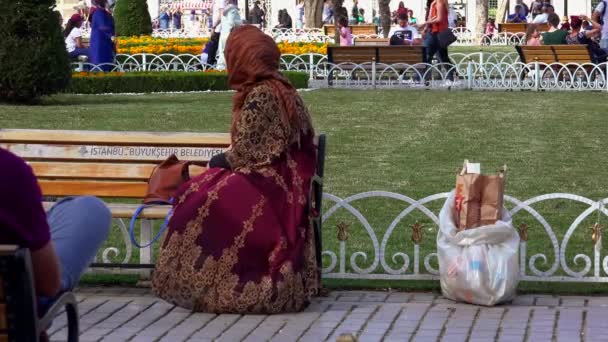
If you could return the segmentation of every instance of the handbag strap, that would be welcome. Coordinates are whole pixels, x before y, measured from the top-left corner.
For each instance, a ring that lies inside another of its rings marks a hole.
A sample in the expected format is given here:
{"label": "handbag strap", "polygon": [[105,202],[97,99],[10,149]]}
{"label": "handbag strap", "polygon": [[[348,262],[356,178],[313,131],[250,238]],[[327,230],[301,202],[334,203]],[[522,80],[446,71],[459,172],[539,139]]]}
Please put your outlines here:
{"label": "handbag strap", "polygon": [[129,230],[130,237],[132,244],[138,248],[146,248],[150,246],[160,239],[166,228],[168,224],[170,218],[173,212],[173,206],[169,211],[161,227],[156,235],[151,239],[150,243],[142,246],[136,239],[134,234],[136,220],[144,209],[158,205],[164,205],[173,203],[173,199],[171,199],[170,203],[160,202],[144,204],[140,205],[136,210],[131,220]]}

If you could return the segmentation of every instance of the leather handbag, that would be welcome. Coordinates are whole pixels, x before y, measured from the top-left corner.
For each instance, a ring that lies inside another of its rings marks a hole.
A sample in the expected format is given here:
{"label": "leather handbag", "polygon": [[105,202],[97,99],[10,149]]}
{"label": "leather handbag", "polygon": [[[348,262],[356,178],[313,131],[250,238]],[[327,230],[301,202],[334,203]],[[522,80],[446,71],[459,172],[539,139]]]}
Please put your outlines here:
{"label": "leather handbag", "polygon": [[448,47],[456,41],[457,39],[452,30],[452,29],[448,28],[448,29],[441,31],[438,35],[439,43],[440,47],[444,49]]}
{"label": "leather handbag", "polygon": [[130,227],[130,235],[132,243],[139,248],[144,248],[150,246],[159,239],[166,228],[173,209],[170,210],[157,234],[149,244],[142,246],[137,242],[134,235],[135,223],[142,211],[146,208],[157,205],[172,205],[174,196],[181,185],[190,180],[189,169],[190,161],[180,161],[175,155],[171,155],[170,157],[154,168],[148,181],[147,193],[143,200],[143,204],[137,208],[131,220]]}

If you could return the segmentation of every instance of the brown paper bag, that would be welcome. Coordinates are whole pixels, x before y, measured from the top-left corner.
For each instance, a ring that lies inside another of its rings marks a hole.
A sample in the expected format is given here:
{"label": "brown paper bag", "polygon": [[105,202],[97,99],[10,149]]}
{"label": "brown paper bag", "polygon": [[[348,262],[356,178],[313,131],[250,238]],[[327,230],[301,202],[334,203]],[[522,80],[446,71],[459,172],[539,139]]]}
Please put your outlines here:
{"label": "brown paper bag", "polygon": [[506,166],[496,175],[484,175],[477,173],[470,173],[467,169],[468,162],[466,159],[461,173],[457,175],[454,211],[454,217],[455,223],[459,231],[474,228],[485,225],[493,224],[502,218],[503,201],[505,181]]}

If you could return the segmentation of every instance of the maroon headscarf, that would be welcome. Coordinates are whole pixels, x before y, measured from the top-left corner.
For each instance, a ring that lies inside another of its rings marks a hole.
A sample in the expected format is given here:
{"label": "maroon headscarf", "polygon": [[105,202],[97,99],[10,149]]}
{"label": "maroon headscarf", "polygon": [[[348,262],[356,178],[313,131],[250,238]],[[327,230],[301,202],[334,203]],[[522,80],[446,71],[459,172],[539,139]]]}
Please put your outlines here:
{"label": "maroon headscarf", "polygon": [[244,25],[235,29],[231,32],[226,44],[225,55],[229,74],[228,79],[230,87],[237,92],[233,100],[233,121],[232,130],[234,134],[235,124],[240,116],[241,109],[248,94],[253,87],[263,82],[269,84],[273,89],[283,108],[281,118],[286,125],[294,127],[297,119],[296,101],[297,91],[293,86],[279,71],[281,53],[273,39],[255,26]]}

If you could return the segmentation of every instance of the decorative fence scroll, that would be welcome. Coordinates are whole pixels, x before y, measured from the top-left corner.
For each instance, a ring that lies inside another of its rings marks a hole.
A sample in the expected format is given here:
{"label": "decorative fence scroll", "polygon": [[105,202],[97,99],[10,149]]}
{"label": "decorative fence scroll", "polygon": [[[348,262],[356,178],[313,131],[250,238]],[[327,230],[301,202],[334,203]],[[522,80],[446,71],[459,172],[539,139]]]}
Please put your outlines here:
{"label": "decorative fence scroll", "polygon": [[[342,198],[328,193],[324,194],[325,210],[323,214],[324,258],[323,277],[337,279],[430,280],[438,279],[437,255],[434,249],[438,223],[438,209],[450,194],[440,193],[417,200],[401,194],[382,191],[373,191]],[[521,236],[520,253],[520,270],[523,281],[563,282],[608,282],[608,252],[602,249],[603,235],[603,221],[608,222],[608,199],[594,200],[580,196],[562,193],[554,193],[521,200],[505,195],[505,203]],[[127,229],[122,219],[116,219],[115,227],[119,234],[112,234],[115,238],[120,237],[120,244],[124,244],[124,249],[114,246],[105,246],[100,252],[97,263],[133,263],[133,250]],[[388,227],[375,227],[369,222],[377,221],[378,217],[366,217],[358,207],[366,200],[381,201],[387,205],[391,204],[398,206],[398,214],[390,220]],[[575,210],[572,222],[563,219],[560,226],[550,223],[556,218],[543,216],[538,208],[562,201],[572,205],[573,209],[583,208],[580,212]],[[140,251],[140,262],[149,263],[154,253],[150,247]],[[147,224],[142,227],[141,237],[145,240],[153,236],[152,224]],[[408,230],[405,240],[398,237],[398,231],[404,227]],[[580,236],[584,236],[587,252],[580,250]],[[542,246],[540,251],[529,247],[530,241],[536,241],[536,247]],[[578,240],[577,248],[569,246],[576,235]],[[417,221],[422,216],[427,222],[422,224]],[[105,272],[126,272],[113,269]],[[126,270],[143,274],[141,270]],[[329,224],[337,220],[337,225]]]}

